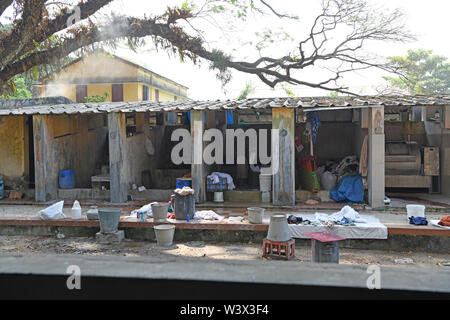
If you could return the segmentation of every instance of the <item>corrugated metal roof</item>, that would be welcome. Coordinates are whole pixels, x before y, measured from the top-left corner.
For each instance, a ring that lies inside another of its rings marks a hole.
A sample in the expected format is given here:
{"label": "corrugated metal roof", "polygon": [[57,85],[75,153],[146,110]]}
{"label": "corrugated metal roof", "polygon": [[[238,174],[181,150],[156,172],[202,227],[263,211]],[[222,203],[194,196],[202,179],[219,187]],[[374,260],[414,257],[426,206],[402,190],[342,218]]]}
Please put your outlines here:
{"label": "corrugated metal roof", "polygon": [[288,98],[260,98],[241,100],[224,100],[190,101],[181,100],[168,102],[140,101],[136,102],[118,102],[84,103],[54,104],[6,108],[0,109],[0,115],[22,115],[45,114],[78,114],[101,113],[111,113],[118,112],[123,113],[146,112],[181,112],[195,110],[234,110],[270,108],[282,107],[295,108],[301,108],[305,111],[312,110],[333,110],[355,108],[361,108],[371,106],[403,107],[422,106],[433,106],[450,105],[450,95],[428,96],[366,96],[344,97],[310,97]]}

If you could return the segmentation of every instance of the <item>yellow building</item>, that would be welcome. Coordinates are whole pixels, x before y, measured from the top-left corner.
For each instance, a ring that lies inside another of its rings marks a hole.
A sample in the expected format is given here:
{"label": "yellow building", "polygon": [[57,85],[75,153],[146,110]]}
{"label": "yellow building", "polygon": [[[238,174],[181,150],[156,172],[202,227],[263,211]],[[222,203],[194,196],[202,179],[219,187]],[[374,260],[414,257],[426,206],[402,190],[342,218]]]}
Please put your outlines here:
{"label": "yellow building", "polygon": [[36,86],[39,93],[40,97],[59,96],[63,96],[77,102],[85,102],[86,97],[103,96],[107,93],[106,101],[114,102],[121,101],[141,101],[145,100],[158,101],[172,101],[180,99],[187,99],[187,87],[160,75],[146,68],[120,57],[104,52],[97,52],[75,60],[63,68],[62,71],[41,79],[41,84]]}

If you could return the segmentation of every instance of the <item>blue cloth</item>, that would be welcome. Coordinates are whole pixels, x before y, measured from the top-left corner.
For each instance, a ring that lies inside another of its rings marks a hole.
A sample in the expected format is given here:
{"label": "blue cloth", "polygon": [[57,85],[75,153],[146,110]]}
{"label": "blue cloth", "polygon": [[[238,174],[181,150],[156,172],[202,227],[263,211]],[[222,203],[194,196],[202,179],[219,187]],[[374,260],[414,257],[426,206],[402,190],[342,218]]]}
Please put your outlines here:
{"label": "blue cloth", "polygon": [[308,120],[311,124],[312,130],[312,136],[313,144],[317,143],[316,142],[316,141],[318,130],[321,124],[317,110],[312,112],[308,112],[307,114]]}
{"label": "blue cloth", "polygon": [[419,225],[427,225],[428,223],[426,218],[424,217],[417,217],[411,216],[410,218],[409,216],[410,224]]}
{"label": "blue cloth", "polygon": [[364,188],[362,178],[359,174],[348,174],[343,176],[338,185],[336,189],[330,191],[330,198],[337,202],[345,204],[360,203],[364,202]]}

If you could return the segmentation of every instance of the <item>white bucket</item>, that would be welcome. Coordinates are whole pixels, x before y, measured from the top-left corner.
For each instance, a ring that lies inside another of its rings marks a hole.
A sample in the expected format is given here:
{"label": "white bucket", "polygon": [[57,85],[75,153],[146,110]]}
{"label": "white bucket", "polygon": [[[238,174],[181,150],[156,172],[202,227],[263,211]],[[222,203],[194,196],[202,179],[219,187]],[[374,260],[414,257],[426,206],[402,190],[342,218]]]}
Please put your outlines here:
{"label": "white bucket", "polygon": [[224,202],[223,193],[224,192],[214,192],[214,202]]}
{"label": "white bucket", "polygon": [[408,220],[411,216],[418,217],[425,217],[425,207],[424,205],[412,204],[408,204],[410,205],[406,205],[407,212],[407,216]]}
{"label": "white bucket", "polygon": [[260,191],[262,192],[266,192],[271,191],[272,183],[272,175],[270,174],[261,174],[259,175],[260,185]]}
{"label": "white bucket", "polygon": [[264,211],[264,208],[254,207],[248,207],[247,210],[249,222],[253,224],[262,224]]}
{"label": "white bucket", "polygon": [[171,246],[173,243],[174,234],[175,230],[175,226],[173,225],[156,225],[158,226],[154,226],[155,236],[156,234],[157,244],[160,246]]}

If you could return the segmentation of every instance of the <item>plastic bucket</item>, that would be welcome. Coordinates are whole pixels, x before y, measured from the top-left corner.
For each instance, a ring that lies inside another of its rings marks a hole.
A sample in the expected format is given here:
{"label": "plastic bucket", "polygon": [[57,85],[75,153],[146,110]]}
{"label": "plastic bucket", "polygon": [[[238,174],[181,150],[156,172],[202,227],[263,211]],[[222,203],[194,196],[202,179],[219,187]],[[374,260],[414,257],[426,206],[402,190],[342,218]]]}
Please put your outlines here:
{"label": "plastic bucket", "polygon": [[75,187],[75,183],[74,172],[71,170],[62,170],[60,171],[59,172],[59,185],[61,189],[71,189]]}
{"label": "plastic bucket", "polygon": [[262,192],[266,192],[271,191],[272,183],[272,175],[268,174],[261,174],[259,175],[260,187],[260,191]]}
{"label": "plastic bucket", "polygon": [[165,222],[167,217],[169,204],[167,203],[155,203],[151,205],[151,206],[153,218],[155,222]]}
{"label": "plastic bucket", "polygon": [[425,207],[424,205],[412,204],[408,204],[410,205],[406,205],[407,213],[407,218],[410,219],[408,218],[412,216],[417,217],[425,217]]}
{"label": "plastic bucket", "polygon": [[214,202],[224,202],[223,193],[224,192],[214,192]]}
{"label": "plastic bucket", "polygon": [[190,219],[194,219],[195,209],[195,196],[192,194],[182,196],[176,193],[173,201],[174,205],[175,217],[178,220],[187,220],[187,216],[189,215]]}
{"label": "plastic bucket", "polygon": [[120,219],[121,209],[113,208],[101,208],[99,209],[98,210],[98,215],[100,227],[100,231],[103,233],[113,233],[117,232]]}
{"label": "plastic bucket", "polygon": [[171,246],[173,243],[174,234],[175,230],[175,226],[173,225],[157,225],[159,226],[154,226],[155,236],[156,234],[157,244],[160,246]]}
{"label": "plastic bucket", "polygon": [[250,223],[257,224],[262,224],[264,211],[264,208],[254,207],[249,207],[248,209],[247,207],[248,218],[250,222]]}

